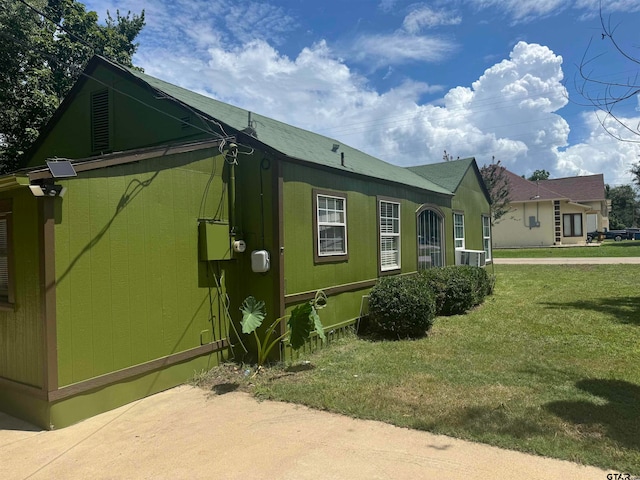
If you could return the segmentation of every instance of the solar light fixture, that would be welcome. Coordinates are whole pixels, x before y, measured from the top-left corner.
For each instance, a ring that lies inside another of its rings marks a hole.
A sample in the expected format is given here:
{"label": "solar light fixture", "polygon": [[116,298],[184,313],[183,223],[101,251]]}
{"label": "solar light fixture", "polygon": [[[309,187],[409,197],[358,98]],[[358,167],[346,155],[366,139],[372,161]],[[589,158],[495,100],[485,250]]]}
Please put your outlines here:
{"label": "solar light fixture", "polygon": [[46,163],[50,171],[53,178],[66,178],[78,176],[73,166],[69,160],[61,160],[55,159],[53,160],[47,160]]}
{"label": "solar light fixture", "polygon": [[41,185],[30,185],[29,187],[33,195],[37,197],[42,197],[46,196],[51,197],[60,196],[58,197],[63,197],[66,192],[66,188],[60,185],[48,184],[43,184]]}

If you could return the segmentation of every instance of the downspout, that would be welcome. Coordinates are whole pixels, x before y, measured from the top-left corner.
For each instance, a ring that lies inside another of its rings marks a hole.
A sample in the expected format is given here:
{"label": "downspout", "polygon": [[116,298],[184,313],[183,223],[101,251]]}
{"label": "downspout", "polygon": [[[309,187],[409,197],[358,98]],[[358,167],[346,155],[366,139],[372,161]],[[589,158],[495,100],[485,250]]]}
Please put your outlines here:
{"label": "downspout", "polygon": [[228,217],[231,247],[239,234],[238,223],[239,216],[237,211],[236,198],[236,187],[235,168],[238,163],[238,146],[234,143],[230,143],[228,153],[224,155],[225,161],[228,165],[228,195],[229,213]]}
{"label": "downspout", "polygon": [[228,187],[229,191],[229,217],[230,235],[232,238],[232,243],[235,238],[236,234],[236,201],[235,168],[235,162],[229,163],[229,183]]}

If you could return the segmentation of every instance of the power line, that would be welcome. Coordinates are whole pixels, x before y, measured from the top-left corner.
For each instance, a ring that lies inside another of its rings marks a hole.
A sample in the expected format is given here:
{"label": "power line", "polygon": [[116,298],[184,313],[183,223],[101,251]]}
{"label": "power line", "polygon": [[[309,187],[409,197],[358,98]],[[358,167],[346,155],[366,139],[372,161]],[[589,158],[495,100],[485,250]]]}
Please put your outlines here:
{"label": "power line", "polygon": [[[170,97],[163,92],[152,87],[151,88],[164,99],[170,99],[175,101],[198,117],[202,121],[205,129],[189,121],[174,116],[144,101],[118,89],[83,71],[79,75],[87,77],[113,91],[129,98],[161,114],[180,122],[202,132],[222,140],[222,142],[219,148],[222,150],[226,141],[234,137],[226,133],[224,127],[214,119],[208,116],[203,115],[188,105]],[[21,3],[56,26],[82,44],[90,48],[95,52],[96,48],[84,39],[65,28],[49,16],[29,4],[24,0],[17,0]],[[58,63],[65,64],[65,62],[51,53],[38,50],[38,53],[50,60],[56,60]],[[31,44],[26,46],[24,42],[5,32],[0,32],[5,38],[10,37],[14,41],[28,48],[32,48]],[[107,60],[119,68],[129,69],[115,60],[104,57]],[[209,123],[212,123],[218,127],[222,133],[221,134],[209,127]],[[239,144],[241,146],[248,149],[247,154],[252,154],[254,150],[250,146]]]}
{"label": "power line", "polygon": [[83,38],[75,34],[53,19],[45,13],[41,11],[34,7],[24,0],[17,0],[21,3],[34,12],[53,23],[56,27],[63,31],[79,42],[88,47],[91,48],[94,53],[96,52],[96,47],[91,44]]}

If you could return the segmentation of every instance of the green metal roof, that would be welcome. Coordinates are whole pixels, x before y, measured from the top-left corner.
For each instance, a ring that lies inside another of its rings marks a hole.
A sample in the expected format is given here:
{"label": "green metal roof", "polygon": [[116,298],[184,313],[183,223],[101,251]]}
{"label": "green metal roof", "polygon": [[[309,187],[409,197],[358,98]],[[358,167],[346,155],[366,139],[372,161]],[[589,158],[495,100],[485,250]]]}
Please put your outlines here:
{"label": "green metal roof", "polygon": [[443,187],[449,191],[455,192],[469,169],[473,164],[475,160],[473,157],[468,158],[411,167],[407,167],[407,169]]}
{"label": "green metal roof", "polygon": [[[344,144],[340,141],[327,137],[251,112],[251,118],[254,122],[258,141],[292,158],[370,177],[398,183],[449,196],[453,195],[451,190],[405,168],[391,164]],[[238,131],[245,129],[248,124],[249,111],[216,100],[174,85],[138,71],[120,66],[100,57],[101,61],[116,69],[126,72],[181,103],[206,115]],[[331,150],[334,144],[341,145],[336,153]],[[344,155],[344,166],[340,164],[342,151]],[[231,135],[237,132],[226,132]]]}

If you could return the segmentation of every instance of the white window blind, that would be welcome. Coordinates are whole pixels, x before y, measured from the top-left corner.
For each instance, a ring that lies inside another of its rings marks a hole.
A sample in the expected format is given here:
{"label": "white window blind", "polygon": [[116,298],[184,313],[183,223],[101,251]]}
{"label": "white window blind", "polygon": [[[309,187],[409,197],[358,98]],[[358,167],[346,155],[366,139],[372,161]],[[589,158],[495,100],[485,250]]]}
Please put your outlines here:
{"label": "white window blind", "polygon": [[491,233],[490,216],[482,216],[483,236],[483,244],[485,253],[485,257],[486,261],[491,260]]}
{"label": "white window blind", "polygon": [[396,269],[400,269],[400,203],[385,201],[379,201],[380,221],[380,265],[382,271]]}
{"label": "white window blind", "polygon": [[464,214],[454,213],[454,226],[455,248],[458,249],[465,249],[464,221]]}

